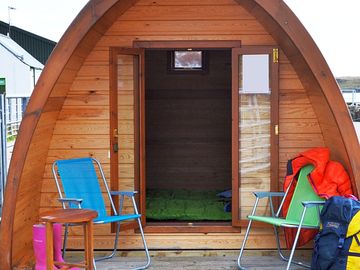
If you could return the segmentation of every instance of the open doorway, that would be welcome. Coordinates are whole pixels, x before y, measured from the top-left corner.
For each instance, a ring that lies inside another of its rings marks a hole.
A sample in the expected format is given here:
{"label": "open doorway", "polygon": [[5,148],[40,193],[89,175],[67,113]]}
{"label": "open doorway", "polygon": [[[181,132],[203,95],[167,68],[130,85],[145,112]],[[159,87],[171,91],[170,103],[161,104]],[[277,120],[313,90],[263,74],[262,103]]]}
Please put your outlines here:
{"label": "open doorway", "polygon": [[231,190],[232,184],[231,175],[232,171],[231,156],[231,90],[232,84],[231,61],[231,49],[178,51],[167,49],[145,51],[145,127],[146,191],[146,222],[218,222],[231,221]]}

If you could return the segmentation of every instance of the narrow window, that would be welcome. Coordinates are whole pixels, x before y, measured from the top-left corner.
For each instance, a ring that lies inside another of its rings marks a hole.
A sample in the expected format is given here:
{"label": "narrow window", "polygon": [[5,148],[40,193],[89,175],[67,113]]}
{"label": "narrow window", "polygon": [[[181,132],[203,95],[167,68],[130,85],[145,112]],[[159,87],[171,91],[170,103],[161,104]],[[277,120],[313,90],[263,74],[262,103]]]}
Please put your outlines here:
{"label": "narrow window", "polygon": [[[233,48],[232,68],[233,72],[232,125],[232,133],[233,161],[238,161],[232,163],[233,193],[232,209],[233,217],[233,226],[241,226],[242,220],[246,220],[248,202],[247,195],[250,187],[253,191],[265,190],[278,191],[278,185],[278,113],[278,71],[279,65],[277,57],[278,52],[277,48],[267,47],[260,48],[254,47]],[[269,210],[267,206],[262,206],[258,208],[259,213],[266,214]],[[251,188],[248,183],[254,183],[260,180],[261,186],[256,187],[251,184]]]}
{"label": "narrow window", "polygon": [[239,91],[243,93],[254,94],[270,94],[269,77],[269,56],[266,54],[260,54],[256,55],[242,55],[242,89]]}

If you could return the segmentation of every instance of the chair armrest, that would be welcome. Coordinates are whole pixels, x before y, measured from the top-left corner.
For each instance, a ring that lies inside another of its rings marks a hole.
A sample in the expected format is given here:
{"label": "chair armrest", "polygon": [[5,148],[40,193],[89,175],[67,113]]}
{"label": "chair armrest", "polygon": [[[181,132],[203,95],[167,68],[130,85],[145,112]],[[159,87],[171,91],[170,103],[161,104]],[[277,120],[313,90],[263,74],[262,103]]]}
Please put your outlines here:
{"label": "chair armrest", "polygon": [[325,204],[325,201],[302,201],[303,206],[309,208],[313,207],[317,207]]}
{"label": "chair armrest", "polygon": [[72,198],[58,198],[58,201],[63,204],[63,207],[65,207],[64,204],[65,203],[71,204],[72,203],[76,204],[79,208],[81,204],[83,200],[84,199]]}
{"label": "chair armrest", "polygon": [[78,203],[78,204],[82,203],[83,199],[73,198],[58,198],[58,201],[61,202],[69,202]]}
{"label": "chair armrest", "polygon": [[110,191],[110,195],[119,195],[121,196],[119,202],[119,210],[117,214],[120,215],[121,215],[123,209],[123,205],[125,198],[125,196],[129,197],[131,199],[133,207],[134,207],[135,214],[138,214],[138,212],[135,200],[135,194],[139,193],[136,191]]}
{"label": "chair armrest", "polygon": [[136,196],[134,195],[138,193],[137,191],[110,191],[110,194],[113,195],[122,195],[130,197]]}
{"label": "chair armrest", "polygon": [[255,192],[253,193],[257,198],[262,199],[260,198],[273,197],[283,197],[285,193],[283,192]]}

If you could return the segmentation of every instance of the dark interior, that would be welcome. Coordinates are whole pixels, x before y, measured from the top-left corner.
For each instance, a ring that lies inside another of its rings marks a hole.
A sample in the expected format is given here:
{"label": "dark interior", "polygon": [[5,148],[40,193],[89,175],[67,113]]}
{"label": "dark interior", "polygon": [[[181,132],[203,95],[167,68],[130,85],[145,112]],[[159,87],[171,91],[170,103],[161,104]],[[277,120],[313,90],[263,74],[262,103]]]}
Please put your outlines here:
{"label": "dark interior", "polygon": [[[158,191],[168,193],[180,191],[185,198],[193,196],[193,191],[197,194],[205,192],[214,192],[214,200],[220,199],[215,195],[219,192],[231,189],[231,50],[206,50],[205,58],[208,67],[203,71],[172,71],[169,66],[170,53],[166,50],[147,50],[145,58],[145,89],[146,167],[147,213],[151,203],[155,202],[155,198],[150,198]],[[196,216],[188,220],[197,220]],[[199,221],[203,219],[199,216]]]}

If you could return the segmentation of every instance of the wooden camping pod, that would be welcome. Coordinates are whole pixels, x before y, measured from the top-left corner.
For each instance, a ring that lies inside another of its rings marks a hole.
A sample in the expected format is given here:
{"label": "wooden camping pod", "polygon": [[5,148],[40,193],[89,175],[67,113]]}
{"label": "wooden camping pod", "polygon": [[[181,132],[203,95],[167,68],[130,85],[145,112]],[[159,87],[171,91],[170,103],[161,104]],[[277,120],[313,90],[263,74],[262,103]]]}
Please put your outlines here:
{"label": "wooden camping pod", "polygon": [[[147,47],[153,42],[162,42],[193,41],[196,47],[196,40],[221,42],[238,41],[244,46],[263,46],[279,48],[279,72],[278,77],[279,99],[279,127],[277,167],[278,175],[284,175],[286,161],[297,153],[311,147],[326,146],[330,148],[333,159],[341,162],[349,173],[355,193],[360,194],[360,165],[359,144],[348,111],[337,84],[318,48],[297,18],[281,0],[209,0],[203,1],[149,0],[91,0],[70,26],[52,54],[37,84],[26,111],[15,146],[8,174],[0,233],[0,269],[9,270],[15,267],[25,267],[33,264],[32,238],[32,225],[38,222],[39,213],[53,207],[57,207],[55,188],[51,178],[50,164],[56,159],[83,156],[95,156],[103,162],[108,177],[111,166],[108,157],[111,130],[109,104],[112,100],[109,90],[112,86],[111,75],[113,71],[110,56],[115,47],[132,48],[135,41],[148,41]],[[156,231],[147,235],[150,248],[167,249],[239,248],[243,234],[235,230],[202,229],[194,230],[174,226],[172,230]],[[114,186],[134,188],[134,177],[139,175],[136,153],[136,114],[132,108],[139,108],[133,91],[125,91],[119,94],[119,122],[122,127],[119,137],[120,151],[117,162],[120,168],[119,180]],[[256,248],[272,248],[274,244],[271,239],[271,231],[267,228],[259,228],[249,244]],[[109,248],[110,230],[101,226],[95,230],[95,248]],[[122,247],[131,249],[140,247],[140,239],[135,231],[126,231],[128,242],[120,243]],[[256,188],[262,188],[262,182],[243,183],[251,189],[256,183]],[[281,185],[277,180],[271,184],[273,189]],[[250,196],[243,193],[244,200],[251,202]],[[76,248],[78,236],[70,244]],[[242,202],[246,212],[248,204]]]}

